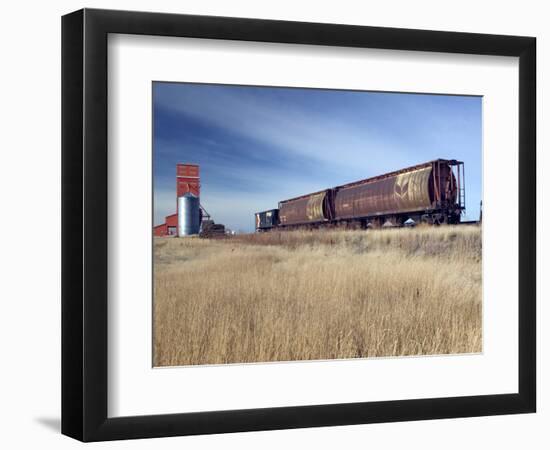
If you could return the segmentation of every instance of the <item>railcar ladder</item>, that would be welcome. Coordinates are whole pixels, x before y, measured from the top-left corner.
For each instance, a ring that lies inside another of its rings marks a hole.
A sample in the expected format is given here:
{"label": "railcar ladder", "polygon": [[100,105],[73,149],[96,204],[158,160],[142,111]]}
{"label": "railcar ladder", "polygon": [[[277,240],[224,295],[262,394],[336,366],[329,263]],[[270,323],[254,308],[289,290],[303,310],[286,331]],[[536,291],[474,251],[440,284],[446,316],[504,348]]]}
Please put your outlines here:
{"label": "railcar ladder", "polygon": [[459,177],[459,186],[458,184],[459,192],[459,205],[461,208],[465,208],[465,181],[464,164],[460,163],[457,168],[458,169]]}

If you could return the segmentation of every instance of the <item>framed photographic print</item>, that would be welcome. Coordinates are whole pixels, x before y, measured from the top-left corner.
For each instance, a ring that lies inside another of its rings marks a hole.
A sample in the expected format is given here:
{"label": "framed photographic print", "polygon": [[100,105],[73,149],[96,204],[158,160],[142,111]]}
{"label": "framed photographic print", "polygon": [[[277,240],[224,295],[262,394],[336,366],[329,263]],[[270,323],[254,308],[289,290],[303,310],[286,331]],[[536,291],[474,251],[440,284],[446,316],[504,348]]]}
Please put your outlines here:
{"label": "framed photographic print", "polygon": [[62,17],[62,238],[62,433],[84,441],[92,441],[535,412],[536,397],[535,322],[536,169],[535,38],[311,23],[84,9]]}

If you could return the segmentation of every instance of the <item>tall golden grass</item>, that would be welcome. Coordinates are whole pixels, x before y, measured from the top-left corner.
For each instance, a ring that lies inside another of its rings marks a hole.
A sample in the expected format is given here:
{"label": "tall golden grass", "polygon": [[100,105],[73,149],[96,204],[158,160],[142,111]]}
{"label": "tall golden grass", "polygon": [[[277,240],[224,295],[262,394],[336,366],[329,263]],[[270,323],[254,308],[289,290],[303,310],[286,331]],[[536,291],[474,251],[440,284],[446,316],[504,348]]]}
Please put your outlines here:
{"label": "tall golden grass", "polygon": [[223,240],[155,238],[154,291],[154,365],[162,366],[353,358],[481,352],[482,348],[481,229],[477,227],[448,227],[361,231],[304,231],[243,235]]}

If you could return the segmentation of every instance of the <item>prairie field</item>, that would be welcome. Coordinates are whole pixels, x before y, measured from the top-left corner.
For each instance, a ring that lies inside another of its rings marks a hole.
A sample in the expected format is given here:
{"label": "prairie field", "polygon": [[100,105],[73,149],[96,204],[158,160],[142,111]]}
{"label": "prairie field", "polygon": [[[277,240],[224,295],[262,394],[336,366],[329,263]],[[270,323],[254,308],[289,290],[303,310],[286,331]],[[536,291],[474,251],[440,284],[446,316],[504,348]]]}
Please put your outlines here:
{"label": "prairie field", "polygon": [[376,230],[338,231],[295,231],[240,235],[223,239],[179,238],[154,238],[154,366],[163,366],[354,358],[469,353],[482,352],[482,317],[481,228],[477,226],[442,226]]}

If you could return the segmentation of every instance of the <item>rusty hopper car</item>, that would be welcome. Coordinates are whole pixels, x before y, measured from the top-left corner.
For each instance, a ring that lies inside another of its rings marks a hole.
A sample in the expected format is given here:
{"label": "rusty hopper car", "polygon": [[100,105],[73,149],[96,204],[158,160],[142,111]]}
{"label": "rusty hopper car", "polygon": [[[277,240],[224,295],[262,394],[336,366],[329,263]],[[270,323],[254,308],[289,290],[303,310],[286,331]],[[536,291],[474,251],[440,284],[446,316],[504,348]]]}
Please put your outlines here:
{"label": "rusty hopper car", "polygon": [[279,224],[282,226],[294,226],[312,224],[316,224],[332,220],[332,189],[322,191],[279,202]]}
{"label": "rusty hopper car", "polygon": [[315,227],[324,226],[348,226],[360,228],[383,226],[401,226],[411,219],[416,223],[422,222],[434,224],[451,223],[458,223],[465,206],[464,175],[464,163],[456,160],[438,159],[433,161],[385,174],[279,202],[279,221],[270,225],[257,217],[257,231],[266,231],[275,228]]}
{"label": "rusty hopper car", "polygon": [[460,221],[461,212],[464,208],[464,174],[463,163],[459,161],[438,159],[433,161],[394,172],[348,184],[335,188],[334,217],[336,221],[366,220],[366,225],[402,225],[407,219],[412,219],[416,222],[441,223],[456,223]]}

